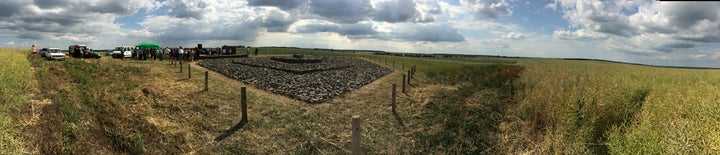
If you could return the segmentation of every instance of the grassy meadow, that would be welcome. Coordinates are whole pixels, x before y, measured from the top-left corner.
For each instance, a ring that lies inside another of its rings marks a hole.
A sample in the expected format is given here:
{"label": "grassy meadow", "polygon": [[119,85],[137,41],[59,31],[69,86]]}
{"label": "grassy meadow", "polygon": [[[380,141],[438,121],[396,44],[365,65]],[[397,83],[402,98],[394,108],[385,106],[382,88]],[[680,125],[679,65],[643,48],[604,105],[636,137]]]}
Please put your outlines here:
{"label": "grassy meadow", "polygon": [[[340,52],[287,48],[261,48],[258,56],[301,54],[345,56],[367,60],[395,70],[391,73],[359,89],[321,104],[308,104],[247,85],[213,72],[209,73],[209,91],[203,91],[204,68],[191,64],[192,78],[188,79],[186,61],[181,74],[179,66],[168,61],[138,61],[113,59],[106,57],[99,59],[70,59],[63,61],[47,61],[23,51],[3,49],[1,53],[8,55],[0,60],[5,66],[0,67],[2,85],[0,123],[0,154],[51,154],[66,153],[111,154],[127,153],[134,154],[346,154],[350,153],[350,117],[359,114],[362,120],[362,151],[371,154],[642,154],[707,154],[720,151],[720,113],[718,108],[720,89],[720,70],[660,68],[594,61],[519,58],[436,58],[375,55],[368,52]],[[229,130],[240,121],[240,90],[243,86],[248,88],[248,122],[235,131]],[[407,93],[399,93],[403,75],[413,65],[418,69]],[[391,113],[391,83],[398,84],[398,114]],[[227,138],[218,139],[222,134],[228,134]]]}
{"label": "grassy meadow", "polygon": [[504,132],[500,135],[509,153],[567,153],[571,154],[588,153],[633,154],[708,154],[720,151],[720,141],[718,137],[720,133],[720,111],[718,111],[720,100],[720,70],[659,68],[605,62],[543,59],[521,59],[518,65],[527,66],[519,81],[522,86],[518,94],[519,101],[517,107],[511,110],[501,128]]}
{"label": "grassy meadow", "polygon": [[0,154],[21,154],[25,152],[24,145],[25,139],[22,138],[22,129],[26,123],[16,116],[18,116],[27,104],[30,101],[26,92],[34,92],[33,88],[36,86],[35,80],[31,71],[29,62],[26,58],[26,54],[31,52],[28,50],[0,49],[0,54],[4,55],[0,59],[0,64],[4,64],[0,68],[0,150],[2,150]]}

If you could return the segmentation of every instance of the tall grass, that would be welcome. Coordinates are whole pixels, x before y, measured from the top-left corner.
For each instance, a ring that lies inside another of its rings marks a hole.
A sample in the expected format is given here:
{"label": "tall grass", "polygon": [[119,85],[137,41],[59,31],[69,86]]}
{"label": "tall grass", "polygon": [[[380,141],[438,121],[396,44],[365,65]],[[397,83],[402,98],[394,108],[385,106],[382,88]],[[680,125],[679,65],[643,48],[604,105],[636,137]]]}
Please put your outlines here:
{"label": "tall grass", "polygon": [[[34,133],[41,137],[56,140],[54,141],[39,142],[43,145],[39,149],[44,153],[51,154],[63,152],[68,153],[76,153],[112,149],[135,154],[142,153],[147,150],[145,139],[158,137],[157,130],[140,117],[131,107],[135,100],[137,86],[142,83],[139,78],[143,78],[142,69],[116,63],[101,63],[102,60],[88,59],[78,59],[70,58],[64,61],[47,61],[32,56],[29,60],[38,67],[37,75],[40,85],[39,89],[44,92],[43,96],[52,100],[54,106],[50,106],[45,112],[44,121],[48,122],[38,128],[48,128],[49,133]],[[108,139],[110,143],[92,143],[99,141],[104,141]]]}
{"label": "tall grass", "polygon": [[[143,62],[111,59],[52,61],[29,59],[40,68],[35,78],[40,79],[38,89],[47,91],[55,106],[46,111],[44,119],[51,123],[46,126],[50,140],[42,153],[56,154],[61,146],[71,153],[107,154],[118,153],[178,154],[183,153],[214,154],[220,153],[237,154],[291,154],[349,154],[350,132],[350,116],[358,114],[363,118],[363,151],[370,154],[459,154],[463,153],[532,154],[710,154],[720,151],[720,114],[717,110],[720,102],[720,71],[645,67],[604,62],[539,59],[520,59],[516,60],[501,58],[428,58],[381,56],[365,52],[352,53],[330,52],[302,49],[260,48],[261,56],[296,54],[313,54],[357,57],[391,68],[397,71],[349,94],[318,105],[307,104],[248,86],[248,108],[250,120],[245,126],[220,142],[209,142],[239,121],[239,87],[246,85],[213,73],[210,77],[210,91],[200,91],[203,83],[200,68],[193,68],[193,79],[185,79],[187,72],[178,73],[177,67],[166,62],[149,61]],[[2,96],[1,101],[21,105],[28,99],[21,94],[31,88],[17,83],[33,82],[31,73],[22,73],[22,66],[29,66],[27,60],[6,59],[1,60],[20,67],[0,67],[2,73],[12,72],[21,74],[2,74],[3,94],[20,94]],[[6,124],[12,123],[13,108],[1,108],[3,151],[14,154],[23,152],[18,128]],[[400,83],[402,75],[412,66],[418,66],[418,71],[408,93],[398,96],[398,115],[390,113],[390,88],[392,83]],[[398,117],[404,122],[404,127],[397,122]]]}
{"label": "tall grass", "polygon": [[508,153],[532,152],[537,153],[562,153],[577,154],[581,153],[648,154],[703,154],[718,151],[720,144],[718,136],[720,129],[720,114],[717,95],[720,91],[720,71],[714,70],[670,69],[591,61],[576,61],[533,59],[525,59],[518,63],[527,67],[519,82],[523,84],[518,95],[521,99],[517,108],[512,109],[508,117],[513,119],[504,122],[503,135],[505,148]]}
{"label": "tall grass", "polygon": [[34,87],[35,83],[32,72],[30,69],[30,64],[26,58],[28,56],[29,52],[25,50],[7,49],[0,49],[0,65],[0,92],[0,154],[23,154],[25,151],[23,144],[25,143],[21,133],[22,123],[17,121],[19,116],[21,115],[22,108],[28,104],[29,100],[26,92],[31,92]]}
{"label": "tall grass", "polygon": [[515,104],[513,98],[515,79],[519,77],[522,67],[499,65],[476,65],[472,66],[462,66],[447,70],[433,70],[426,74],[435,83],[453,86],[458,86],[457,90],[444,90],[437,93],[423,111],[423,124],[430,129],[415,132],[417,138],[420,142],[423,152],[459,153],[468,154],[479,154],[496,153],[499,147],[495,136],[498,132],[498,126],[504,117],[506,109]]}

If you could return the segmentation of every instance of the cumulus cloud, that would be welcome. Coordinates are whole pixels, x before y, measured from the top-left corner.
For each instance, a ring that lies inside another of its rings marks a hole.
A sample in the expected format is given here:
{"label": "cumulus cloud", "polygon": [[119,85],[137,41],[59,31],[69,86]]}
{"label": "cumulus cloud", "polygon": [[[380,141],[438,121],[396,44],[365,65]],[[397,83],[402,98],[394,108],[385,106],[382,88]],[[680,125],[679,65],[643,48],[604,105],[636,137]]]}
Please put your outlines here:
{"label": "cumulus cloud", "polygon": [[[120,31],[120,26],[113,23],[115,18],[136,13],[140,9],[144,8],[146,9],[153,8],[157,3],[149,2],[142,0],[72,0],[60,1],[38,0],[8,0],[0,3],[0,30],[8,31],[14,36],[20,39],[48,39],[52,40],[60,38],[69,38],[65,40],[76,42],[79,41],[88,42],[97,41],[95,36],[105,33]],[[67,37],[71,35],[79,37]]]}
{"label": "cumulus cloud", "polygon": [[259,16],[255,22],[261,23],[260,26],[266,28],[268,32],[283,32],[287,31],[289,25],[295,22],[296,18],[289,13],[286,12],[278,9],[257,9],[256,13],[257,12],[260,12]]}
{"label": "cumulus cloud", "polygon": [[272,6],[280,8],[284,10],[292,9],[296,8],[302,4],[306,3],[308,1],[306,0],[249,0],[248,3],[248,5],[253,6]]}
{"label": "cumulus cloud", "polygon": [[312,0],[309,4],[311,13],[324,17],[332,21],[343,23],[356,23],[360,21],[365,20],[372,11],[373,8],[368,0]]}
{"label": "cumulus cloud", "polygon": [[637,29],[629,23],[628,17],[622,13],[625,7],[619,6],[609,2],[604,3],[596,0],[590,0],[588,1],[575,1],[571,2],[563,1],[559,1],[564,13],[563,17],[570,21],[572,26],[587,29],[598,32],[627,37],[635,35],[639,33]]}
{"label": "cumulus cloud", "polygon": [[461,5],[465,6],[468,11],[474,15],[475,19],[496,19],[501,16],[507,16],[513,14],[510,5],[504,0],[460,0]]}
{"label": "cumulus cloud", "polygon": [[389,34],[399,39],[407,41],[417,41],[440,42],[461,42],[465,41],[465,37],[459,33],[457,29],[451,27],[446,25],[434,24],[415,24],[411,25],[405,25],[400,29],[396,29]]}
{"label": "cumulus cloud", "polygon": [[524,39],[525,37],[526,36],[522,33],[518,32],[509,32],[511,33],[507,33],[504,37],[503,35],[503,38],[508,39]]}
{"label": "cumulus cloud", "polygon": [[171,7],[169,11],[168,10],[168,15],[175,17],[182,18],[189,18],[202,19],[207,12],[211,11],[209,7],[212,1],[200,0],[172,0],[168,1],[168,3]]}
{"label": "cumulus cloud", "polygon": [[553,4],[549,4],[546,8],[557,8],[563,13],[563,17],[567,19],[575,30],[571,31],[563,30],[556,30],[553,34],[554,38],[569,40],[589,40],[603,40],[604,47],[613,50],[634,55],[649,56],[665,55],[676,52],[685,53],[692,51],[700,51],[699,47],[705,46],[709,43],[720,42],[720,3],[692,2],[667,2],[633,1],[565,0],[556,0]]}
{"label": "cumulus cloud", "polygon": [[326,32],[337,32],[340,26],[339,24],[321,20],[301,20],[296,22],[291,26],[290,27],[289,32],[296,33],[305,33]]}
{"label": "cumulus cloud", "polygon": [[67,6],[69,2],[69,1],[48,0],[33,0],[33,3],[39,7],[45,9],[59,8],[63,6]]}
{"label": "cumulus cloud", "polygon": [[420,13],[416,8],[416,3],[411,0],[388,0],[386,1],[381,1],[375,5],[375,10],[373,15],[373,19],[377,21],[393,22],[403,22],[408,21],[416,17]]}
{"label": "cumulus cloud", "polygon": [[42,39],[42,34],[38,32],[32,31],[27,31],[29,32],[24,32],[17,35],[18,38],[25,39]]}
{"label": "cumulus cloud", "polygon": [[416,9],[417,9],[419,14],[418,14],[416,19],[414,20],[417,22],[425,23],[434,22],[435,20],[435,16],[443,14],[443,8],[441,4],[441,3],[445,3],[438,0],[416,0]]}
{"label": "cumulus cloud", "polygon": [[556,39],[571,40],[578,40],[599,39],[606,39],[609,37],[606,34],[589,30],[585,29],[579,29],[581,30],[571,31],[561,30],[557,30],[553,32],[553,37],[558,38]]}
{"label": "cumulus cloud", "polygon": [[640,4],[644,7],[636,13],[629,17],[631,23],[636,24],[641,31],[648,33],[655,33],[670,34],[675,39],[699,42],[716,42],[720,41],[720,3],[690,2],[667,2],[664,3]]}
{"label": "cumulus cloud", "polygon": [[[461,42],[466,40],[456,29],[446,25],[434,24],[410,24],[406,23],[388,24],[381,26],[381,28],[369,22],[358,23],[354,24],[340,24],[327,21],[313,20],[301,20],[290,26],[289,32],[298,33],[307,33],[326,32],[335,33],[355,39],[368,39],[391,40],[412,41],[435,42]],[[383,31],[379,31],[378,29],[384,29]]]}

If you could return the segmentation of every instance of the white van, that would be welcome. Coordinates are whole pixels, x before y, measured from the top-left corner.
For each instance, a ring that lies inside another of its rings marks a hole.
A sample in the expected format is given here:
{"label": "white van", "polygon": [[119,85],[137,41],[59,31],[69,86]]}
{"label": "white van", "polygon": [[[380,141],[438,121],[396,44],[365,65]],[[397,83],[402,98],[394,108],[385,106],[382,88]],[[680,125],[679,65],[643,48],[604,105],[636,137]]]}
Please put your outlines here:
{"label": "white van", "polygon": [[118,46],[120,47],[116,47],[112,52],[112,57],[114,58],[118,58],[123,57],[128,58],[132,57],[132,51],[136,48],[133,46]]}

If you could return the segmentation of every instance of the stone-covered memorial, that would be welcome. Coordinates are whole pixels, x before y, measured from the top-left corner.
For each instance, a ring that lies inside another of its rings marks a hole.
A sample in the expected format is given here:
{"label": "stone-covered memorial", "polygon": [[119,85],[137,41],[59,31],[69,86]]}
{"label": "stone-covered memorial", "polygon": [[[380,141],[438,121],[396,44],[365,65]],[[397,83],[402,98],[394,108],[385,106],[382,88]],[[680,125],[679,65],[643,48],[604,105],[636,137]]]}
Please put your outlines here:
{"label": "stone-covered memorial", "polygon": [[347,57],[322,56],[300,55],[293,55],[291,56],[261,57],[245,58],[210,59],[201,61],[199,65],[223,74],[228,77],[233,78],[266,90],[310,103],[320,103],[359,88],[391,72],[392,70],[360,59]]}

